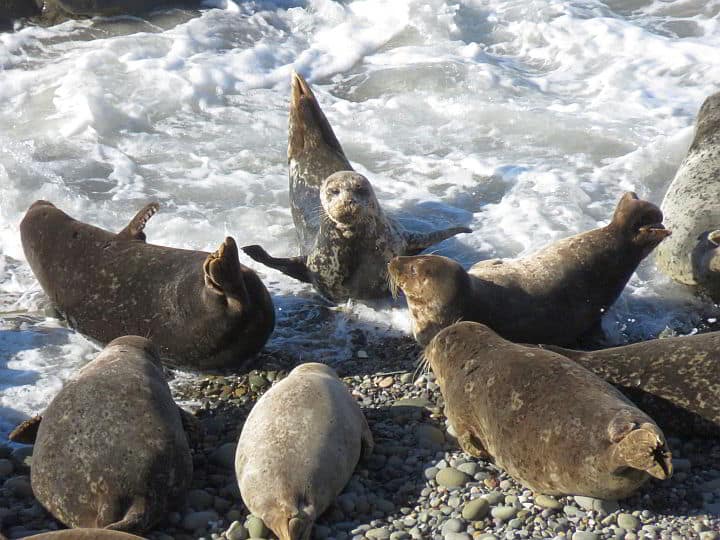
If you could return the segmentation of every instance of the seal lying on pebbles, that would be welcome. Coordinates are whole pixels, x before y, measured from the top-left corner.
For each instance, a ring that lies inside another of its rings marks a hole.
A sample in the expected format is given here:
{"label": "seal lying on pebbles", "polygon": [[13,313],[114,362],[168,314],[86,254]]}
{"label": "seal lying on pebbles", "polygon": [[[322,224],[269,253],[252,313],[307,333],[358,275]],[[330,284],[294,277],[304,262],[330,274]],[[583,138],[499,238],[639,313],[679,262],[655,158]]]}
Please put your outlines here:
{"label": "seal lying on pebbles", "polygon": [[316,518],[324,512],[347,484],[362,454],[367,457],[372,451],[373,441],[369,428],[359,406],[331,368],[320,363],[307,363],[299,366],[262,396],[249,414],[240,436],[235,460],[236,474],[243,501],[251,512],[261,518],[280,540],[308,540]]}
{"label": "seal lying on pebbles", "polygon": [[629,192],[622,197],[609,224],[556,242],[525,258],[510,260],[497,259],[478,262],[467,272],[456,262],[440,256],[397,257],[389,263],[391,287],[402,289],[407,299],[415,338],[425,346],[440,329],[462,319],[485,323],[511,341],[534,343],[570,344],[599,325],[603,313],[618,297],[638,265],[671,232],[662,226],[663,215],[657,207]]}
{"label": "seal lying on pebbles", "polygon": [[331,175],[323,182],[320,197],[324,217],[314,243],[307,256],[288,258],[273,258],[259,245],[243,247],[244,252],[255,260],[304,282],[311,283],[324,296],[337,302],[349,299],[372,299],[389,295],[387,272],[388,261],[397,255],[417,253],[434,244],[460,233],[472,232],[468,228],[458,227],[424,233],[412,233],[404,230],[400,224],[384,214],[370,183],[363,175],[350,171],[341,171]]}
{"label": "seal lying on pebbles", "polygon": [[604,499],[626,498],[650,477],[666,480],[672,473],[671,455],[662,432],[655,423],[612,386],[566,357],[546,350],[514,344],[502,338],[483,324],[462,321],[439,332],[424,350],[424,356],[436,377],[445,401],[445,413],[458,436],[458,440],[464,451],[476,457],[491,458],[514,478],[536,492],[551,495],[581,495]]}
{"label": "seal lying on pebbles", "polygon": [[38,501],[60,521],[70,527],[96,527],[114,530],[141,532],[147,530],[183,500],[192,478],[193,466],[187,438],[183,425],[190,417],[175,404],[164,377],[157,350],[149,340],[138,336],[124,336],[113,341],[92,361],[81,369],[62,389],[40,417],[25,423],[10,435],[11,440],[26,442],[33,429],[37,429],[31,469],[31,486]]}
{"label": "seal lying on pebbles", "polygon": [[143,228],[158,209],[157,203],[147,204],[122,231],[116,234],[75,220],[47,201],[37,201],[29,209],[20,225],[23,248],[29,264],[45,292],[74,328],[104,343],[122,335],[135,334],[151,337],[173,364],[190,368],[242,367],[243,363],[263,347],[274,327],[274,310],[270,295],[255,272],[239,263],[236,241],[228,237],[215,253],[177,249],[145,243]]}
{"label": "seal lying on pebbles", "polygon": [[673,279],[685,284],[698,287],[711,295],[716,301],[720,299],[720,204],[720,92],[706,98],[698,114],[694,139],[665,196],[661,206],[668,225],[674,232],[673,237],[657,249],[656,260],[658,268]]}
{"label": "seal lying on pebbles", "polygon": [[141,537],[127,533],[103,529],[76,529],[72,530],[65,530],[53,532],[43,533],[26,538],[25,540],[145,540]]}
{"label": "seal lying on pebbles", "polygon": [[589,352],[570,350],[551,346],[547,348],[572,359],[619,388],[622,392],[658,423],[664,431],[683,435],[720,438],[720,335],[720,331],[698,335],[656,339],[630,345]]}

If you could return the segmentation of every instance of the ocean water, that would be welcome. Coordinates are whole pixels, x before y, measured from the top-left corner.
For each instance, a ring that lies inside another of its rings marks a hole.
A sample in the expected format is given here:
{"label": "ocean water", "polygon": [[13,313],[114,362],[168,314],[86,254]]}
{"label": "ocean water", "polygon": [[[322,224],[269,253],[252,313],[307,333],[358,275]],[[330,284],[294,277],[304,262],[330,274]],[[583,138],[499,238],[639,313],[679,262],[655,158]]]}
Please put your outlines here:
{"label": "ocean water", "polygon": [[[19,27],[13,33],[0,33],[0,435],[24,417],[41,411],[69,376],[97,353],[98,346],[46,315],[47,300],[24,259],[17,225],[33,200],[46,199],[77,218],[118,232],[144,203],[156,199],[162,206],[147,228],[149,242],[212,251],[229,234],[242,244],[260,243],[277,256],[296,254],[295,235],[289,209],[286,153],[289,82],[292,69],[306,75],[355,168],[370,178],[383,205],[396,213],[435,225],[467,224],[475,231],[437,245],[436,252],[469,264],[485,258],[523,256],[559,238],[605,224],[621,194],[629,189],[658,204],[691,142],[695,114],[706,96],[720,89],[720,1],[716,0],[532,0],[372,0],[246,1],[218,0],[198,10],[168,10],[142,19],[127,17],[68,22],[51,28]],[[378,338],[388,333],[409,333],[409,321],[402,302],[329,306],[308,287],[241,256],[243,262],[257,269],[273,295],[278,312],[277,330],[267,347],[295,351],[307,359],[340,360],[354,351],[353,330],[361,329]],[[717,308],[659,274],[650,256],[603,321],[609,344],[652,338],[667,327],[684,334],[715,321]]]}

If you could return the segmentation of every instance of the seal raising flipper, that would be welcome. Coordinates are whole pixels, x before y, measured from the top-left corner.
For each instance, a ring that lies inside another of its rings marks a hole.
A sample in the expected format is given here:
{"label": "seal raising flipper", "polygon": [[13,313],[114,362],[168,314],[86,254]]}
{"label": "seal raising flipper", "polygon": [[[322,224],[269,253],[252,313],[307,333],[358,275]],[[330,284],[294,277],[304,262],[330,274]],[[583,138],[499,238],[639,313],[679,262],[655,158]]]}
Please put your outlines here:
{"label": "seal raising flipper", "polygon": [[42,418],[39,414],[23,422],[19,425],[7,436],[10,441],[26,444],[34,444],[36,439],[38,431]]}
{"label": "seal raising flipper", "polygon": [[473,231],[466,227],[454,227],[441,230],[424,233],[407,231],[403,233],[407,245],[405,251],[404,255],[416,255],[433,245],[441,242],[456,235],[466,233],[470,233]]}
{"label": "seal raising flipper", "polygon": [[663,480],[672,477],[672,458],[662,433],[655,424],[644,423],[640,426],[632,422],[614,420],[610,425],[609,432],[611,442],[616,444],[614,455],[618,469],[629,467],[645,472],[658,479]]}
{"label": "seal raising flipper", "polygon": [[291,210],[302,253],[304,254],[311,247],[320,227],[320,188],[325,179],[333,173],[343,170],[353,170],[340,144],[309,86],[302,76],[294,72],[292,76],[289,118],[288,156],[289,172],[289,187]]}
{"label": "seal raising flipper", "polygon": [[143,207],[123,230],[118,233],[118,237],[129,240],[134,240],[145,241],[146,237],[144,230],[145,227],[150,218],[158,212],[159,208],[159,204],[156,202],[152,202]]}
{"label": "seal raising flipper", "polygon": [[306,283],[312,283],[312,278],[309,270],[306,265],[307,257],[303,256],[284,258],[277,258],[270,256],[260,245],[252,245],[241,248],[245,253],[254,260],[279,271],[293,278]]}

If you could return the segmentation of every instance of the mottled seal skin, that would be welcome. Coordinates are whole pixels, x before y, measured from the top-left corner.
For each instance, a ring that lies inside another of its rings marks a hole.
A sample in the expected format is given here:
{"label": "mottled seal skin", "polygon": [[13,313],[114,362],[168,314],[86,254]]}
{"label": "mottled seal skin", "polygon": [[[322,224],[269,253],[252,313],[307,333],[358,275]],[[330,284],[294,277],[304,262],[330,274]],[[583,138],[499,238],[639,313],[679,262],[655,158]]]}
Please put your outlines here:
{"label": "mottled seal skin", "polygon": [[698,335],[656,339],[634,344],[589,352],[577,351],[550,346],[546,347],[575,361],[617,387],[641,409],[650,415],[666,433],[697,437],[720,438],[720,331]]}
{"label": "mottled seal skin", "polygon": [[419,252],[433,244],[461,233],[471,232],[469,228],[459,227],[425,233],[410,233],[394,220],[385,215],[367,178],[353,171],[341,171],[331,175],[323,182],[320,197],[323,218],[313,246],[306,256],[287,258],[274,258],[258,245],[247,246],[242,249],[253,259],[299,280],[310,283],[326,298],[338,302],[350,299],[375,299],[389,295],[387,268],[388,261],[397,255]]}
{"label": "mottled seal skin", "polygon": [[585,334],[599,328],[602,315],[616,300],[640,262],[671,232],[662,226],[662,213],[655,205],[637,198],[634,193],[626,193],[618,204],[611,222],[607,226],[589,231],[558,241],[525,258],[510,260],[497,259],[479,262],[466,271],[455,261],[437,256],[397,257],[390,262],[389,271],[392,288],[401,288],[406,297],[411,315],[415,339],[424,346],[441,329],[460,320],[483,322],[511,341],[565,345],[572,344]]}
{"label": "mottled seal skin", "polygon": [[706,98],[698,114],[694,139],[686,156],[669,187],[661,206],[667,224],[673,231],[673,236],[656,251],[656,262],[659,269],[673,279],[681,283],[697,287],[711,296],[716,301],[720,300],[720,204],[720,92]]}
{"label": "mottled seal skin", "polygon": [[146,540],[142,537],[122,532],[103,529],[75,529],[73,530],[65,530],[40,534],[25,538],[25,540]]}
{"label": "mottled seal skin", "polygon": [[198,369],[228,367],[239,368],[265,344],[274,327],[274,310],[270,295],[254,271],[240,264],[234,239],[228,237],[216,253],[177,249],[145,243],[143,228],[159,206],[153,202],[141,210],[124,230],[117,234],[77,221],[47,202],[39,201],[32,205],[20,225],[23,248],[33,272],[50,299],[66,317],[72,327],[104,343],[128,333],[151,337],[171,364]]}
{"label": "mottled seal skin", "polygon": [[606,499],[619,499],[629,496],[650,477],[665,479],[672,475],[671,455],[662,432],[649,416],[636,407],[616,389],[578,364],[563,356],[546,350],[514,344],[502,338],[483,324],[462,321],[440,331],[425,349],[424,356],[437,378],[445,403],[445,413],[457,433],[459,443],[465,452],[484,459],[490,458],[518,481],[535,492],[553,495],[580,495]]}
{"label": "mottled seal skin", "polygon": [[[187,437],[183,427],[183,414],[173,400],[161,367],[158,351],[149,340],[138,336],[124,336],[113,341],[92,361],[81,369],[62,389],[39,418],[31,468],[31,485],[36,498],[56,518],[69,527],[85,527],[136,532],[146,531],[182,502],[191,482],[193,469]],[[11,440],[23,440],[17,430],[11,434]]]}
{"label": "mottled seal skin", "polygon": [[275,385],[259,399],[246,420],[239,439],[235,461],[237,479],[244,503],[252,513],[260,517],[280,540],[309,540],[314,522],[330,505],[348,482],[362,454],[367,457],[372,451],[373,439],[366,421],[358,405],[344,384],[330,367],[316,363],[306,363],[295,368],[288,377]]}

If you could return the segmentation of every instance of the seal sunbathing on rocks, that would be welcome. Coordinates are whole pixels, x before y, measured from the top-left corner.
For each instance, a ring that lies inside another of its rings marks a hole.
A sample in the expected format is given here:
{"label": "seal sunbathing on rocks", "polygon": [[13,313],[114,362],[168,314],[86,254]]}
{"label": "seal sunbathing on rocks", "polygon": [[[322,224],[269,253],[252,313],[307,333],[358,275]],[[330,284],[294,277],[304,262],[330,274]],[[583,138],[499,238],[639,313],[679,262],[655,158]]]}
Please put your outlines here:
{"label": "seal sunbathing on rocks", "polygon": [[256,245],[243,247],[244,252],[257,261],[304,282],[311,283],[324,296],[334,301],[344,301],[350,298],[361,299],[380,298],[389,294],[387,271],[387,262],[397,255],[419,252],[432,245],[460,233],[472,232],[468,228],[459,227],[425,233],[412,233],[405,230],[393,219],[385,215],[368,180],[360,174],[350,171],[341,171],[331,175],[323,182],[320,197],[323,219],[313,245],[307,256],[287,258],[273,258],[261,247]]}
{"label": "seal sunbathing on rocks", "polygon": [[44,533],[28,537],[24,540],[146,540],[143,538],[132,534],[104,529],[96,529],[80,529],[66,530]]}
{"label": "seal sunbathing on rocks", "polygon": [[656,254],[656,261],[659,269],[678,282],[697,287],[711,295],[715,301],[720,300],[720,215],[720,91],[706,99],[698,114],[694,139],[669,188],[661,205],[667,224],[673,231],[673,236],[659,247]]}
{"label": "seal sunbathing on rocks", "polygon": [[720,438],[720,331],[698,335],[656,339],[634,344],[589,352],[570,350],[551,346],[547,348],[570,358],[617,387],[641,409],[650,415],[665,432],[693,436]]}
{"label": "seal sunbathing on rocks", "polygon": [[626,193],[618,204],[611,222],[607,226],[589,231],[558,241],[525,258],[510,260],[497,259],[478,262],[467,272],[456,261],[436,256],[396,257],[388,266],[392,287],[401,289],[406,296],[412,320],[414,337],[425,346],[440,329],[460,320],[483,322],[511,341],[534,343],[571,344],[583,335],[599,327],[602,315],[616,300],[640,262],[671,232],[662,226],[662,213],[655,205],[639,199],[634,193]]}
{"label": "seal sunbathing on rocks", "polygon": [[275,385],[257,401],[244,424],[237,448],[235,468],[242,499],[250,511],[261,518],[280,540],[309,540],[314,522],[337,497],[349,480],[362,454],[367,456],[372,452],[373,442],[371,433],[359,406],[332,368],[319,363],[306,363],[295,368],[286,378]]}
{"label": "seal sunbathing on rocks", "polygon": [[158,210],[157,202],[149,204],[140,211],[124,230],[117,234],[75,220],[48,202],[38,201],[32,205],[20,225],[23,249],[34,274],[50,299],[66,317],[72,327],[104,343],[122,335],[135,334],[151,337],[174,365],[192,368],[242,367],[246,360],[262,348],[274,328],[274,310],[270,296],[255,272],[239,263],[236,241],[228,237],[216,253],[176,249],[146,243],[143,230],[147,222]]}
{"label": "seal sunbathing on rocks", "polygon": [[439,332],[425,349],[424,356],[437,378],[445,403],[445,413],[458,436],[458,440],[465,453],[485,459],[490,458],[518,481],[536,492],[553,495],[581,495],[605,499],[626,498],[650,477],[666,480],[672,473],[671,455],[662,432],[650,417],[636,407],[616,389],[578,364],[561,355],[546,350],[514,344],[502,338],[483,324],[462,321]]}
{"label": "seal sunbathing on rocks", "polygon": [[183,423],[192,418],[175,404],[164,376],[157,350],[148,339],[137,336],[124,336],[113,341],[92,361],[80,370],[61,390],[41,416],[24,423],[9,436],[13,441],[35,443],[31,468],[31,485],[36,498],[55,517],[69,527],[95,527],[123,531],[141,532],[149,529],[183,500],[192,478],[192,460]]}

